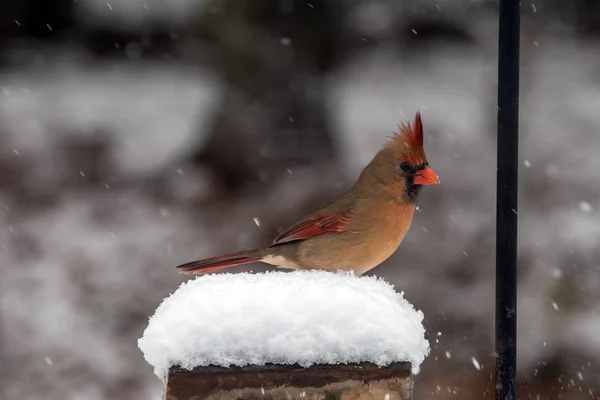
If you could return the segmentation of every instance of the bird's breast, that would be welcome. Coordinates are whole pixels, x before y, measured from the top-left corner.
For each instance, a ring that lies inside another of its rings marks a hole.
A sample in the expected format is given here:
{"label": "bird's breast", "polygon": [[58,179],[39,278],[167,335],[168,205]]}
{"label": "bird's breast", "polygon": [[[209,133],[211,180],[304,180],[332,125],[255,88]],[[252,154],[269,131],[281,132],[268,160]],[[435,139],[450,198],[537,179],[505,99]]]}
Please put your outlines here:
{"label": "bird's breast", "polygon": [[414,206],[399,206],[393,203],[385,203],[381,205],[376,205],[362,213],[360,211],[354,214],[354,219],[347,230],[334,234],[318,236],[299,243],[299,256],[302,268],[313,268],[331,270],[353,270],[356,274],[361,274],[379,265],[394,253],[402,241],[411,224],[414,210]]}
{"label": "bird's breast", "polygon": [[405,236],[411,225],[414,212],[414,206],[408,205],[403,205],[389,204],[383,208],[384,211],[375,218],[375,223],[369,226],[362,228],[369,232],[365,236],[365,240],[363,244],[358,246],[362,255],[361,260],[362,265],[360,273],[363,273],[379,265],[391,256],[398,248]]}

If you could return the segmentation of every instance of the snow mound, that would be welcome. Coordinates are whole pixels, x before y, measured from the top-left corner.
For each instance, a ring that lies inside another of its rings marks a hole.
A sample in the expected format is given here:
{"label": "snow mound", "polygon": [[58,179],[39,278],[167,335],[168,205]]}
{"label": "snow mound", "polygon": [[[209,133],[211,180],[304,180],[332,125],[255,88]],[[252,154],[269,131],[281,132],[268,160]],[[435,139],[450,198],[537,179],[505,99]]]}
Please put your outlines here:
{"label": "snow mound", "polygon": [[360,277],[344,272],[333,273],[321,271],[295,271],[291,272],[279,272],[206,275],[184,283],[158,307],[138,344],[145,358],[159,378],[165,379],[170,367],[179,366],[186,369],[209,365],[224,366],[263,365],[267,363],[302,365],[369,362],[382,366],[395,362],[406,361],[412,363],[413,373],[418,373],[420,365],[430,350],[422,323],[423,313],[417,310],[386,281],[373,277]]}

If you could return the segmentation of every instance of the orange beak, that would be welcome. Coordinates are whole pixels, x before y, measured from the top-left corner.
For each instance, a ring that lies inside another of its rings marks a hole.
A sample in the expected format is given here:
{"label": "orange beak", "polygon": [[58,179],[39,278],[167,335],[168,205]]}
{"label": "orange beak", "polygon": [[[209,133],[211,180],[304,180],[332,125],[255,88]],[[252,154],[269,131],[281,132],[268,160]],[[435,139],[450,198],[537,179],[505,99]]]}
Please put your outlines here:
{"label": "orange beak", "polygon": [[433,169],[428,166],[422,170],[418,171],[413,180],[414,185],[415,184],[421,185],[440,184],[439,176],[433,171]]}

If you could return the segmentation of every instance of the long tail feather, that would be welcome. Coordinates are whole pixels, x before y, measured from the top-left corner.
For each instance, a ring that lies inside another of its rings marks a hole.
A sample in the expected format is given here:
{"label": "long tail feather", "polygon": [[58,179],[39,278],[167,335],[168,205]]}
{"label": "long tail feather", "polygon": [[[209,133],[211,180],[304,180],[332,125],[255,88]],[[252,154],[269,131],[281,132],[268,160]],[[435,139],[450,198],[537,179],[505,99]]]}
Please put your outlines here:
{"label": "long tail feather", "polygon": [[254,262],[262,260],[263,256],[256,255],[257,251],[255,249],[250,251],[242,251],[199,260],[183,264],[176,267],[181,273],[188,274],[204,274],[235,266]]}

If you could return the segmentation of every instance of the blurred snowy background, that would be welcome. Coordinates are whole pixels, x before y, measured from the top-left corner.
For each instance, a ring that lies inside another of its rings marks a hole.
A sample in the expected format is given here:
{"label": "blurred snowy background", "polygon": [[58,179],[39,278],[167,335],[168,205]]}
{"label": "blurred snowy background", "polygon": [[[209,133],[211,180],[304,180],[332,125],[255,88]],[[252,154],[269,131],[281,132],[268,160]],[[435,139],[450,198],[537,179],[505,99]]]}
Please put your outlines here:
{"label": "blurred snowy background", "polygon": [[[0,4],[0,399],[161,399],[161,386],[136,345],[151,312],[186,279],[173,266],[192,259],[269,243],[279,230],[322,205],[348,186],[400,121],[411,119],[418,109],[424,116],[427,154],[444,184],[425,190],[412,228],[397,254],[370,273],[387,278],[424,314],[432,351],[417,379],[415,399],[492,399],[495,184],[497,1],[485,0],[108,0],[47,0],[43,2],[12,0]],[[600,399],[600,93],[600,3],[596,1],[523,0],[519,308],[519,382],[520,399]],[[264,266],[236,269],[262,271]]]}

